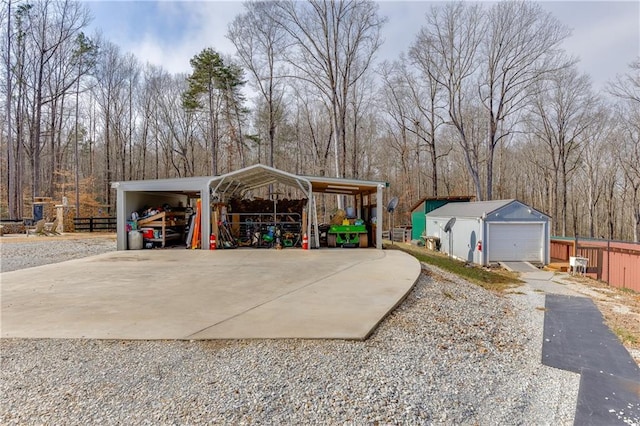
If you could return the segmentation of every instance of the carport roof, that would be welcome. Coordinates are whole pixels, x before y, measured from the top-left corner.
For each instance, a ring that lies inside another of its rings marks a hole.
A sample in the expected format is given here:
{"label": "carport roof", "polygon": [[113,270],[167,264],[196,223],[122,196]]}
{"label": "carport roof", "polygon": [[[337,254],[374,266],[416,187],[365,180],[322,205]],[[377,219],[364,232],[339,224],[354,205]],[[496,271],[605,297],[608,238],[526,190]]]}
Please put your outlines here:
{"label": "carport roof", "polygon": [[314,176],[300,176],[260,164],[256,164],[239,170],[218,176],[212,176],[181,178],[113,182],[111,187],[124,191],[160,191],[185,192],[198,192],[209,186],[216,192],[223,193],[228,197],[243,196],[246,192],[275,183],[279,183],[298,188],[307,194],[311,186],[312,192],[351,195],[366,193],[375,193],[380,186],[387,187],[388,183],[381,181],[375,181]]}
{"label": "carport roof", "polygon": [[386,182],[358,180],[317,176],[299,176],[261,164],[257,164],[211,179],[211,186],[217,192],[224,193],[228,196],[241,196],[251,190],[276,183],[280,183],[290,186],[297,187],[307,194],[310,186],[313,193],[327,193],[351,195],[376,192],[379,186],[387,187]]}
{"label": "carport roof", "polygon": [[293,174],[260,164],[256,164],[242,169],[219,176],[211,178],[209,184],[215,193],[223,193],[229,197],[239,196],[240,197],[244,196],[246,192],[269,185],[276,183],[280,183],[301,189],[308,196],[310,186],[310,182],[302,177]]}
{"label": "carport roof", "polygon": [[313,192],[318,193],[330,193],[350,195],[362,193],[375,193],[380,185],[385,188],[388,187],[388,183],[381,181],[373,181],[352,179],[327,177],[321,176],[302,176],[310,182],[313,188]]}
{"label": "carport roof", "polygon": [[183,192],[198,192],[202,190],[210,179],[210,177],[203,176],[205,177],[196,177],[174,178],[160,179],[140,180],[113,182],[112,184],[112,188],[124,191],[160,191]]}

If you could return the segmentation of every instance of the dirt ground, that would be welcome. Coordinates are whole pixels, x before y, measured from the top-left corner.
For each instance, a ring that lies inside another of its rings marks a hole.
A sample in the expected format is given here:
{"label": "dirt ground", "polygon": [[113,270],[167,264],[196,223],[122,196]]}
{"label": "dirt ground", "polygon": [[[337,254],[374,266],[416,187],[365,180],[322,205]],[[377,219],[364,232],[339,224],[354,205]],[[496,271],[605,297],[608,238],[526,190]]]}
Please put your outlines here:
{"label": "dirt ground", "polygon": [[571,289],[591,298],[602,313],[608,326],[619,338],[638,364],[640,365],[640,293],[629,290],[619,289],[587,277],[573,276],[567,276],[563,281],[568,282]]}

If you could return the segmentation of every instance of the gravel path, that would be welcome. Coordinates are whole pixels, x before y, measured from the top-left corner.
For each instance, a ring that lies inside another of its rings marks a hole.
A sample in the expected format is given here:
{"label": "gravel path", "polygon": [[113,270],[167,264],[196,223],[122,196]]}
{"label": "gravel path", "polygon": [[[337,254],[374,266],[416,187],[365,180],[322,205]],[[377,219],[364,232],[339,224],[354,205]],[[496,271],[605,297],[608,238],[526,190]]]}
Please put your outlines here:
{"label": "gravel path", "polygon": [[213,341],[101,341],[79,340],[1,340],[0,345],[0,424],[348,424],[572,424],[580,376],[541,365],[543,310],[544,296],[534,293],[499,296],[444,272],[430,268],[424,272],[405,302],[385,320],[366,342],[313,340]]}
{"label": "gravel path", "polygon": [[6,272],[90,256],[104,253],[116,250],[116,242],[114,237],[83,237],[59,239],[55,237],[45,238],[34,237],[30,238],[15,237],[16,242],[8,237],[0,245],[0,272]]}

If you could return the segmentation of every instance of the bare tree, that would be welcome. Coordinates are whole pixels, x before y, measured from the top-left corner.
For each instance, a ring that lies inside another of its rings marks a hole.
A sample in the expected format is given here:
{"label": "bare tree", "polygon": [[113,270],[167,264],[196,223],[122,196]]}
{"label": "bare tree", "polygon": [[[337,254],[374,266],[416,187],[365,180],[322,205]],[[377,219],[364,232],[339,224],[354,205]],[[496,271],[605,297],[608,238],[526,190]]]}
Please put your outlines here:
{"label": "bare tree", "polygon": [[269,17],[274,15],[276,6],[274,2],[259,1],[245,3],[246,13],[235,18],[230,26],[227,36],[235,46],[242,65],[249,71],[254,85],[260,93],[265,102],[268,120],[268,129],[269,149],[268,162],[270,166],[274,167],[274,150],[277,128],[282,116],[282,102],[284,91],[282,78],[278,76],[278,62],[281,58],[285,47],[286,35],[284,29]]}
{"label": "bare tree", "polygon": [[290,37],[291,45],[287,52],[287,60],[296,72],[295,76],[316,87],[322,95],[330,110],[336,158],[336,176],[344,176],[346,169],[347,148],[346,137],[347,128],[346,123],[350,92],[356,84],[369,69],[375,53],[381,44],[380,32],[385,20],[378,16],[378,7],[373,1],[341,0],[313,0],[308,3],[285,1],[276,3],[278,13],[272,18],[283,27]]}
{"label": "bare tree", "polygon": [[4,63],[6,75],[6,128],[7,152],[6,156],[7,166],[7,206],[9,219],[15,219],[21,216],[21,192],[18,185],[19,180],[18,151],[20,144],[15,142],[13,134],[12,99],[13,80],[12,67],[13,69],[12,51],[13,29],[11,20],[13,11],[12,8],[12,1],[8,0],[5,7],[4,1],[0,20],[6,27],[6,44],[4,48]]}
{"label": "bare tree", "polygon": [[633,242],[640,242],[640,58],[629,65],[630,72],[618,77],[609,86],[609,91],[619,99],[618,113],[621,118],[623,137],[622,145],[619,153],[619,158],[624,174],[625,179],[630,189],[632,202],[633,230]]}
{"label": "bare tree", "polygon": [[617,76],[615,80],[609,84],[608,89],[610,93],[618,98],[632,103],[633,104],[640,104],[640,58],[637,59],[629,64],[630,72]]}
{"label": "bare tree", "polygon": [[74,53],[77,72],[76,77],[75,106],[74,141],[74,173],[75,201],[76,215],[80,215],[80,179],[79,126],[79,118],[81,83],[82,78],[94,68],[98,51],[98,47],[91,39],[87,37],[81,31],[76,40],[77,45]]}
{"label": "bare tree", "polygon": [[448,119],[447,123],[455,128],[459,136],[458,141],[464,155],[466,166],[474,185],[477,199],[484,200],[477,160],[480,155],[478,151],[479,144],[473,140],[468,128],[468,121],[472,115],[468,112],[474,108],[475,75],[478,68],[477,55],[484,31],[482,6],[456,2],[446,4],[441,7],[434,7],[426,17],[427,23],[420,31],[412,48],[412,56],[420,61],[420,69],[444,89],[446,97]]}
{"label": "bare tree", "polygon": [[543,11],[540,4],[519,0],[498,2],[491,7],[486,16],[487,29],[479,51],[481,70],[479,89],[480,100],[486,110],[488,126],[486,164],[486,199],[493,199],[494,153],[497,145],[511,134],[513,126],[519,121],[517,116],[527,105],[537,82],[560,69],[568,67],[572,61],[562,59],[560,44],[570,35],[570,31],[549,13]]}
{"label": "bare tree", "polygon": [[[574,196],[574,203],[579,206],[578,199],[579,197],[586,206],[588,235],[593,238],[600,235],[598,208],[605,196],[605,182],[611,179],[607,176],[611,171],[615,171],[616,152],[618,144],[613,133],[616,126],[615,118],[602,106],[591,115],[591,124],[584,134],[585,143],[581,158],[580,170],[581,174],[573,186],[576,190]],[[579,218],[583,217],[574,207],[574,235],[578,235],[577,229]]]}
{"label": "bare tree", "polygon": [[592,116],[599,101],[592,91],[588,76],[579,74],[575,67],[559,71],[546,81],[539,81],[534,106],[533,116],[530,122],[531,130],[544,144],[553,168],[554,177],[553,196],[553,217],[562,216],[561,228],[559,232],[557,220],[554,224],[556,232],[566,235],[567,219],[567,185],[569,177],[579,164],[581,153],[584,148],[585,140],[585,134],[592,123]]}
{"label": "bare tree", "polygon": [[371,149],[372,133],[371,120],[377,113],[375,106],[375,75],[366,73],[359,81],[354,84],[349,96],[347,122],[350,126],[350,132],[347,132],[347,138],[346,140],[350,154],[347,158],[348,171],[350,167],[350,177],[355,178],[362,176],[363,166],[367,151]]}
{"label": "bare tree", "polygon": [[[438,186],[439,160],[450,152],[450,148],[442,146],[438,141],[437,132],[439,128],[444,122],[440,113],[444,108],[441,88],[437,81],[430,78],[428,72],[419,65],[420,75],[413,74],[406,59],[401,55],[400,59],[392,64],[383,63],[379,71],[382,77],[383,84],[381,90],[383,95],[381,108],[385,109],[398,127],[397,131],[405,132],[404,143],[410,143],[409,138],[414,140],[411,151],[411,157],[414,161],[408,177],[415,177],[415,181],[411,178],[411,184],[415,186],[415,194],[416,199],[421,197],[424,183],[428,178],[431,182],[431,190],[424,192],[438,196]],[[425,60],[421,53],[415,53],[417,61]],[[422,154],[426,151],[428,158],[423,165]],[[423,173],[427,173],[427,179],[422,179]]]}
{"label": "bare tree", "polygon": [[170,161],[170,166],[174,169],[176,176],[196,176],[196,170],[202,170],[206,164],[200,164],[200,159],[205,158],[206,152],[204,145],[197,142],[199,140],[194,115],[183,109],[181,102],[181,95],[187,88],[184,80],[164,74],[160,84],[154,85],[157,110],[161,123],[158,130],[159,137]]}
{"label": "bare tree", "polygon": [[112,43],[106,42],[99,42],[100,52],[96,65],[95,73],[96,83],[93,89],[95,96],[95,101],[101,110],[103,152],[103,177],[101,181],[105,203],[111,206],[111,194],[110,185],[113,180],[118,178],[119,143],[121,139],[119,135],[122,123],[124,107],[123,102],[127,101],[124,95],[127,83],[125,58],[118,47]]}
{"label": "bare tree", "polygon": [[400,62],[390,63],[384,62],[381,66],[379,71],[383,81],[380,101],[383,105],[386,113],[384,117],[386,146],[397,154],[393,158],[396,162],[395,171],[399,187],[398,192],[407,204],[414,202],[417,197],[411,179],[413,173],[412,162],[415,153],[414,146],[410,138],[409,129],[413,128],[414,122],[411,117],[413,106],[410,89],[403,74],[406,70]]}
{"label": "bare tree", "polygon": [[445,122],[440,113],[445,111],[443,87],[439,82],[429,66],[431,60],[429,51],[430,43],[420,47],[416,44],[410,50],[410,56],[420,72],[420,77],[407,76],[407,80],[417,112],[414,118],[415,129],[411,129],[426,147],[429,154],[431,169],[432,195],[438,196],[438,159],[448,154],[449,150],[440,150],[440,145],[437,141],[437,130]]}
{"label": "bare tree", "polygon": [[26,107],[27,101],[26,97],[27,89],[27,69],[26,16],[28,9],[28,5],[18,5],[15,15],[15,42],[12,48],[14,63],[6,65],[12,67],[13,86],[11,92],[12,96],[8,101],[14,101],[13,116],[9,119],[14,121],[9,124],[12,134],[15,134],[13,146],[15,153],[15,168],[7,171],[15,175],[8,178],[15,181],[15,205],[18,218],[23,216],[23,195],[27,180],[25,174],[25,154],[26,139],[28,132],[27,128],[28,122],[27,117],[28,113]]}
{"label": "bare tree", "polygon": [[326,124],[326,115],[329,112],[326,105],[313,96],[312,88],[307,85],[301,84],[294,84],[294,100],[296,107],[296,138],[304,142],[302,146],[307,153],[308,161],[303,162],[313,166],[313,173],[323,176],[327,175],[330,168],[330,157],[333,134],[333,127]]}
{"label": "bare tree", "polygon": [[[29,120],[29,138],[26,150],[31,164],[31,183],[33,196],[42,191],[41,182],[42,175],[41,157],[47,138],[43,138],[42,129],[44,124],[43,109],[49,104],[49,138],[51,145],[55,144],[56,115],[57,103],[73,85],[74,79],[68,77],[68,64],[73,58],[73,47],[77,34],[89,24],[89,13],[86,5],[68,0],[57,2],[48,0],[24,6],[20,11],[25,24],[27,51],[31,56],[26,62],[30,64],[28,86],[32,91],[27,94],[30,107]],[[53,145],[51,151],[56,151]]]}

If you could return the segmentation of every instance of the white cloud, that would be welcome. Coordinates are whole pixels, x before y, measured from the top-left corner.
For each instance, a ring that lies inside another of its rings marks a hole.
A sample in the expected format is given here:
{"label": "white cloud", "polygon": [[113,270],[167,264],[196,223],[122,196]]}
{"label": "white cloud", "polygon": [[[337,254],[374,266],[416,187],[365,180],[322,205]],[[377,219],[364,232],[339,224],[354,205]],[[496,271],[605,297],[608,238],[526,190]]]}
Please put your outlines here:
{"label": "white cloud", "polygon": [[[241,1],[178,1],[136,2],[88,2],[96,15],[95,27],[100,27],[107,38],[120,46],[123,50],[133,52],[141,61],[160,65],[172,73],[191,71],[189,60],[206,47],[211,47],[224,54],[233,54],[234,50],[232,43],[226,37],[228,26],[236,16],[244,11]],[[626,66],[640,51],[640,2],[606,2],[577,1],[565,2],[548,1],[540,4],[565,24],[575,29],[573,35],[564,45],[568,52],[581,58],[581,69],[592,76],[597,88],[619,73],[627,71]],[[425,13],[437,2],[419,1],[381,1],[379,13],[389,19],[383,30],[385,42],[378,54],[378,59],[395,59],[411,45],[424,21]]]}
{"label": "white cloud", "polygon": [[95,26],[101,28],[106,37],[121,47],[124,52],[131,52],[143,63],[147,62],[161,66],[171,73],[191,72],[189,60],[205,48],[212,47],[218,52],[231,55],[234,50],[233,45],[225,37],[228,25],[243,9],[242,3],[236,1],[190,2],[162,1],[164,2],[150,2],[141,5],[139,1],[137,7],[120,7],[129,3],[88,3],[97,13]]}

